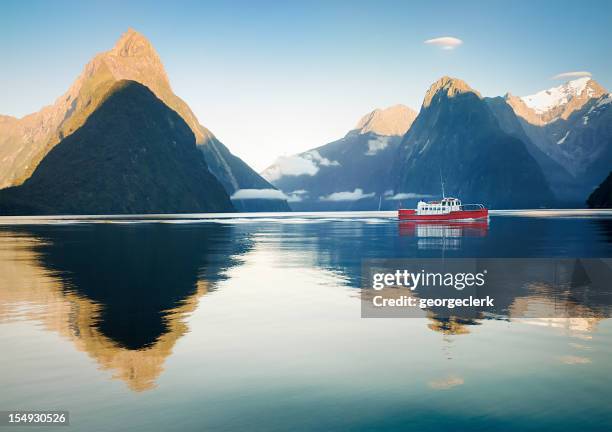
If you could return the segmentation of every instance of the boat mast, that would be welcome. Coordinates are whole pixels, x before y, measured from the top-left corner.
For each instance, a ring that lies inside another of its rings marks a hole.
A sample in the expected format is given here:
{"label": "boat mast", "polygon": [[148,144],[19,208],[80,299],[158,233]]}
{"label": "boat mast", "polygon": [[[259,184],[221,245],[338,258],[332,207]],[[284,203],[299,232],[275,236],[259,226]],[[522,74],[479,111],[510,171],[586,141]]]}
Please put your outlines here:
{"label": "boat mast", "polygon": [[442,193],[442,198],[444,199],[445,197],[444,184],[442,179],[441,168],[440,171],[440,178]]}

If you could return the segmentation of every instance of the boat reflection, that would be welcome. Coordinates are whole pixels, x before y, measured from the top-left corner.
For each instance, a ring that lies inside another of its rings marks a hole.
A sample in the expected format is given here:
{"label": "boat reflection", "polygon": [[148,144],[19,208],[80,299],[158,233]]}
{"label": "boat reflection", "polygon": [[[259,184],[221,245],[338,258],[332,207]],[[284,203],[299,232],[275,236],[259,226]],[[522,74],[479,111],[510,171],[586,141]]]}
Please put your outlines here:
{"label": "boat reflection", "polygon": [[461,239],[464,237],[483,237],[487,236],[490,221],[486,220],[455,222],[443,221],[407,221],[399,223],[399,232],[401,236],[416,237],[418,249],[425,250],[430,250],[445,249],[456,250],[461,248]]}

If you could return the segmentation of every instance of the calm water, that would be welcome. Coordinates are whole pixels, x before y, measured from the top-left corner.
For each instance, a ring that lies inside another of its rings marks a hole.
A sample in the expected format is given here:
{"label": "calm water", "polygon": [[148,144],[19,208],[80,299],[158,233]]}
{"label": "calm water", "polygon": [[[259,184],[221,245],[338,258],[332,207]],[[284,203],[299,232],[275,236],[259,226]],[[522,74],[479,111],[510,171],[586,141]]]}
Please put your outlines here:
{"label": "calm water", "polygon": [[[599,431],[612,429],[612,320],[591,314],[571,319],[519,319],[510,315],[488,319],[360,319],[359,285],[362,259],[412,257],[612,257],[612,212],[525,211],[496,213],[487,224],[449,225],[399,225],[391,213],[297,214],[231,218],[220,216],[201,218],[196,215],[139,219],[106,218],[72,219],[0,219],[0,410],[70,410],[72,430],[103,431],[132,430],[242,431],[473,430],[562,430]],[[530,297],[515,300],[529,304]]]}

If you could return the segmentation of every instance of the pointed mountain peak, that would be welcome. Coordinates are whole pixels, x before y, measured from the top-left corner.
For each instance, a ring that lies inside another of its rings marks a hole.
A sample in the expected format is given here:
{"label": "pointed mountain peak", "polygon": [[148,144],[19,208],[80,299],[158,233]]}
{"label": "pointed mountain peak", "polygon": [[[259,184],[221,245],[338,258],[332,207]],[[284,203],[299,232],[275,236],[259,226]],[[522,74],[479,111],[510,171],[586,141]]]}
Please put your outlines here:
{"label": "pointed mountain peak", "polygon": [[[85,68],[85,75],[93,76],[99,73],[103,75],[110,72],[114,80],[132,80],[142,83],[148,87],[167,104],[171,104],[170,100],[172,91],[166,72],[160,57],[151,43],[144,35],[130,27],[118,40],[112,49],[97,55]],[[186,120],[191,125],[190,121]]]}
{"label": "pointed mountain peak", "polygon": [[362,117],[353,130],[360,134],[373,133],[384,136],[403,136],[407,131],[418,114],[410,108],[402,104],[398,104],[384,109],[376,109]]}
{"label": "pointed mountain peak", "polygon": [[110,52],[113,54],[123,57],[129,57],[149,55],[154,54],[152,55],[158,56],[149,40],[143,35],[132,28],[129,28],[120,38]]}
{"label": "pointed mountain peak", "polygon": [[480,97],[480,94],[469,86],[466,82],[460,79],[444,76],[431,85],[426,94],[423,104],[424,107],[428,107],[431,103],[434,97],[439,94],[444,94],[447,98],[451,98],[463,93],[473,93]]}

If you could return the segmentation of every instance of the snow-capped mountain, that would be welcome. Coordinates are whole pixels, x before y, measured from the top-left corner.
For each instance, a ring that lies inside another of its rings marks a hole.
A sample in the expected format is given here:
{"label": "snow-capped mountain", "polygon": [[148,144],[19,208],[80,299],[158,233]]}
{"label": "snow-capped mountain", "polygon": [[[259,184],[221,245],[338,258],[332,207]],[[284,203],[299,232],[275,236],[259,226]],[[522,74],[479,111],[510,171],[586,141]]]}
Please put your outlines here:
{"label": "snow-capped mountain", "polygon": [[525,104],[536,111],[538,113],[544,113],[554,108],[567,103],[575,96],[580,96],[585,90],[592,95],[592,89],[587,89],[587,84],[591,79],[587,77],[577,79],[573,80],[556,87],[538,92],[535,94],[521,97]]}
{"label": "snow-capped mountain", "polygon": [[576,110],[581,108],[588,101],[593,98],[597,98],[606,93],[605,89],[589,77],[585,77],[569,81],[559,86],[540,91],[532,95],[523,96],[519,98],[526,106],[532,110],[542,123],[546,124],[561,118],[566,119]]}
{"label": "snow-capped mountain", "polygon": [[[532,153],[541,164],[553,189],[563,201],[576,205],[580,205],[593,188],[603,180],[612,166],[612,108],[612,97],[604,88],[591,78],[581,78],[550,89],[541,91],[533,95],[519,98],[508,94],[504,98],[506,103],[512,108],[518,119],[522,130],[517,133],[524,133],[531,142]],[[568,173],[569,177],[554,169],[554,164],[542,163],[544,158],[537,156],[538,152],[562,167]]]}
{"label": "snow-capped mountain", "polygon": [[603,180],[612,167],[612,94],[603,94],[597,98],[593,98],[579,109],[575,111],[566,119],[560,119],[546,126],[545,128],[549,146],[554,146],[561,155],[560,163],[565,164],[570,172],[579,179],[587,181],[587,186],[592,189]]}

